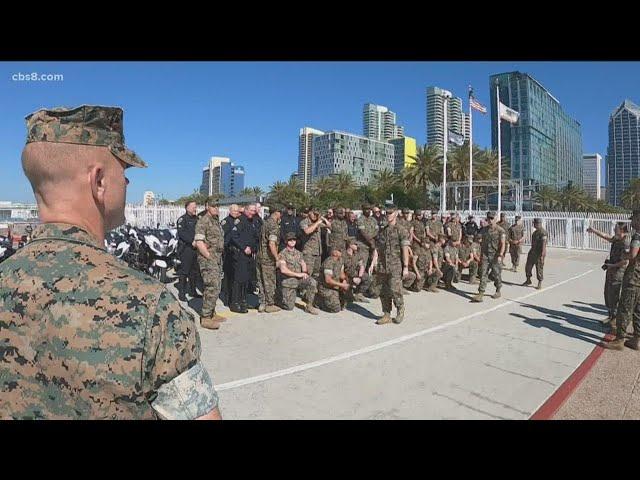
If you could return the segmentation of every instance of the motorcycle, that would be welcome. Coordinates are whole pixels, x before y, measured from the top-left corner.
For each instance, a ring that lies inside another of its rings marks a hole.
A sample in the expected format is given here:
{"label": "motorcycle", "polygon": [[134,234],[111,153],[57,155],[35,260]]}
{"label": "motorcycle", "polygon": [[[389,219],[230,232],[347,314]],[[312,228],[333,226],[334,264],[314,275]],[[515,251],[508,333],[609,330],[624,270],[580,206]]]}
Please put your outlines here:
{"label": "motorcycle", "polygon": [[12,241],[8,237],[0,236],[0,263],[8,258],[16,252],[13,248]]}
{"label": "motorcycle", "polygon": [[177,239],[173,236],[169,230],[163,230],[158,229],[150,231],[143,236],[147,252],[147,272],[163,283],[167,283],[167,271],[173,264],[174,255],[177,247]]}

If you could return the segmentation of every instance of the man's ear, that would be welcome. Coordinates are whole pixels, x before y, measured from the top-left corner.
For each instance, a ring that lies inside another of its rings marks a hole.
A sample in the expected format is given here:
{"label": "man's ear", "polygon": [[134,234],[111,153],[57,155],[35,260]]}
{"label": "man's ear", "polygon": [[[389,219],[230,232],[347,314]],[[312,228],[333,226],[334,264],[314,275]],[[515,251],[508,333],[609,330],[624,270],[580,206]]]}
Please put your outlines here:
{"label": "man's ear", "polygon": [[94,165],[89,171],[89,178],[90,186],[92,193],[94,199],[101,210],[104,206],[106,186],[106,179],[105,181],[106,174],[104,166],[98,165]]}

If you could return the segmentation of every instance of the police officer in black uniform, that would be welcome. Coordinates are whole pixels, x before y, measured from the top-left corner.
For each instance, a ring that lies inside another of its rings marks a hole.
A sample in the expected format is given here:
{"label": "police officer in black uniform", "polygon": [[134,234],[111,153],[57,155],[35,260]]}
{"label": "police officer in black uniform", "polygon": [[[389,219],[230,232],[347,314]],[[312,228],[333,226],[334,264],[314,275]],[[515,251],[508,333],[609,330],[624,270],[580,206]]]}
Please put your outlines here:
{"label": "police officer in black uniform", "polygon": [[241,221],[240,216],[241,216],[238,205],[234,204],[229,207],[229,213],[227,217],[220,222],[224,233],[223,273],[222,286],[221,290],[224,306],[231,306],[231,296],[233,273],[233,253],[231,250],[231,232],[234,226],[235,226]]}
{"label": "police officer in black uniform", "polygon": [[196,297],[197,265],[197,251],[194,245],[195,228],[198,218],[196,214],[197,209],[197,205],[195,201],[190,201],[185,204],[186,213],[177,219],[177,223],[178,245],[177,252],[180,262],[178,274],[178,285],[179,299],[186,302],[187,285],[190,297]]}
{"label": "police officer in black uniform", "polygon": [[248,309],[247,298],[248,288],[253,276],[252,271],[255,271],[255,257],[257,252],[259,241],[259,230],[260,226],[259,222],[255,220],[256,210],[255,205],[250,205],[245,208],[244,214],[239,217],[239,222],[234,221],[234,225],[230,231],[229,249],[231,253],[231,261],[233,268],[233,277],[231,281],[231,301],[230,310],[237,313],[247,313]]}
{"label": "police officer in black uniform", "polygon": [[293,203],[288,203],[286,207],[286,212],[282,215],[281,219],[280,244],[279,251],[285,248],[286,244],[285,238],[287,233],[292,232],[297,236],[298,232],[299,222],[299,218],[295,214],[295,209]]}

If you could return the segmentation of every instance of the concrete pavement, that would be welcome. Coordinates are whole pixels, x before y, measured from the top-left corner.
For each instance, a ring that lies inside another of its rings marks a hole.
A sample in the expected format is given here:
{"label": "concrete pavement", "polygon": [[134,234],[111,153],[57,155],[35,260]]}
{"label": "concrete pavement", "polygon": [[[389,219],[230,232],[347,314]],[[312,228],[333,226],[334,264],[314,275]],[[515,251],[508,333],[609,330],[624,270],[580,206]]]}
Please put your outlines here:
{"label": "concrete pavement", "polygon": [[[381,311],[379,299],[367,304],[355,304],[339,314],[308,315],[299,309],[293,312],[235,315],[220,308],[218,312],[230,318],[217,332],[200,329],[203,361],[211,373],[220,395],[220,407],[224,418],[232,419],[528,419],[581,363],[604,335],[601,325],[602,311],[591,306],[602,302],[603,271],[598,268],[607,254],[550,248],[545,269],[546,278],[542,290],[519,286],[525,273],[503,272],[503,297],[498,300],[490,299],[494,286],[489,283],[484,304],[469,303],[477,288],[461,280],[458,292],[413,293],[405,297],[407,311],[404,323],[379,326],[374,323]],[[197,309],[198,299],[189,303]]]}

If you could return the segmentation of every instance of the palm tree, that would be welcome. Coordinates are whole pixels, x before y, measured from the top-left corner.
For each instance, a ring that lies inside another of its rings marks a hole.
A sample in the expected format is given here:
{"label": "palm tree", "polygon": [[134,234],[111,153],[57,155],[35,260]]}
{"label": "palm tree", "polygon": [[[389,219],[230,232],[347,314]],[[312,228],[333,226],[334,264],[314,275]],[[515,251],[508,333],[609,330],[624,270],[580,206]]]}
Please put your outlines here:
{"label": "palm tree", "polygon": [[463,145],[452,149],[447,157],[447,173],[448,181],[466,181],[469,177],[469,151],[468,142]]}
{"label": "palm tree", "polygon": [[631,180],[628,186],[624,191],[621,197],[621,201],[623,206],[628,209],[632,210],[640,208],[640,178],[636,178]]}
{"label": "palm tree", "polygon": [[570,184],[561,191],[559,195],[560,203],[565,211],[582,211],[588,206],[589,202],[586,194],[580,187]]}
{"label": "palm tree", "polygon": [[386,195],[387,192],[391,190],[395,187],[399,185],[399,177],[392,170],[388,169],[384,169],[375,173],[372,181],[372,185],[377,191],[382,192],[382,195]]}
{"label": "palm tree", "polygon": [[443,160],[443,156],[438,147],[433,145],[426,145],[423,147],[418,146],[416,156],[409,157],[416,162],[403,169],[402,175],[405,185],[410,188],[417,187],[426,192],[428,186],[432,185],[434,186],[442,184]]}
{"label": "palm tree", "polygon": [[333,177],[334,184],[337,191],[346,193],[354,189],[355,189],[356,185],[354,180],[351,174],[342,172]]}
{"label": "palm tree", "polygon": [[553,210],[558,202],[559,198],[558,192],[552,188],[548,186],[544,186],[534,194],[534,200],[542,206],[542,210]]}
{"label": "palm tree", "polygon": [[325,176],[327,177],[322,177],[318,178],[312,183],[311,187],[311,191],[314,196],[319,197],[325,194],[334,190],[335,186],[334,179],[331,177]]}

